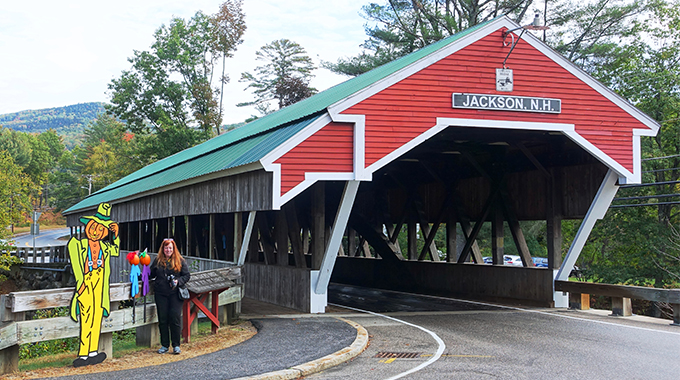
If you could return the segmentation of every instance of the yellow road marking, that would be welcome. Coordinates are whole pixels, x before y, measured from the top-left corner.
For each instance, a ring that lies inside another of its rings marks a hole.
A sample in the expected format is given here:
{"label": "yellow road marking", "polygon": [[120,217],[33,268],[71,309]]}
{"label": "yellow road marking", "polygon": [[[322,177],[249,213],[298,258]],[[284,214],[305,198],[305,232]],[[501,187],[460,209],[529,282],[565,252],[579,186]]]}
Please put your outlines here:
{"label": "yellow road marking", "polygon": [[[442,357],[453,357],[472,358],[491,358],[495,356],[479,355],[457,355],[447,354],[443,354]],[[422,354],[421,357],[432,356],[432,354]]]}

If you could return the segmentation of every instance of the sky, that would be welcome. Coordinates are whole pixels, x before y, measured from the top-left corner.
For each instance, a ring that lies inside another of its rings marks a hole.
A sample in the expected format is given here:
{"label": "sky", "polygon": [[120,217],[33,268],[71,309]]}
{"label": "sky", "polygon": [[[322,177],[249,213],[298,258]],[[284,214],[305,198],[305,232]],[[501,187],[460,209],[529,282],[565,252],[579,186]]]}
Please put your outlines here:
{"label": "sky", "polygon": [[[173,17],[190,18],[199,10],[207,14],[217,13],[221,0],[118,0],[114,2],[101,2],[89,0],[44,1],[22,1],[0,0],[0,114],[29,110],[58,107],[87,102],[108,102],[110,98],[107,85],[131,66],[127,59],[133,55],[134,50],[148,50],[154,41],[153,34],[163,24],[168,24]],[[350,0],[321,1],[317,0],[243,0],[247,29],[234,57],[227,60],[227,72],[231,80],[225,88],[224,111],[224,124],[240,122],[257,113],[253,107],[235,107],[236,103],[252,100],[252,95],[244,90],[247,84],[238,81],[242,72],[251,71],[263,62],[255,60],[255,52],[264,45],[278,39],[286,38],[302,45],[318,67],[321,61],[335,62],[339,58],[358,54],[365,39],[364,26],[366,22],[360,15],[362,1]],[[311,85],[320,91],[350,78],[331,73],[328,69],[318,68]]]}

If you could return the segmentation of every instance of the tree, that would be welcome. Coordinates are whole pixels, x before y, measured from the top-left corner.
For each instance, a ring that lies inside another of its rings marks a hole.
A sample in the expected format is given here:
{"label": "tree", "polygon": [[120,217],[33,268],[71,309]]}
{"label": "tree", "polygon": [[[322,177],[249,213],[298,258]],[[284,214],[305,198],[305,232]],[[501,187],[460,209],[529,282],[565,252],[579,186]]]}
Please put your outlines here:
{"label": "tree", "polygon": [[226,62],[226,57],[232,57],[237,45],[243,42],[242,36],[246,29],[245,16],[241,10],[242,4],[241,0],[228,0],[220,6],[219,12],[212,17],[211,22],[213,25],[213,30],[217,33],[216,40],[217,43],[216,50],[222,53],[222,73],[220,93],[220,112],[219,119],[222,120],[224,87],[224,84],[228,83],[229,79],[225,74]]}
{"label": "tree", "polygon": [[12,225],[11,232],[14,232],[13,225],[24,221],[24,214],[32,211],[32,208],[30,195],[35,188],[28,177],[23,171],[21,167],[15,163],[11,155],[6,150],[0,150],[0,227],[0,238],[7,238],[8,232],[5,226]]}
{"label": "tree", "polygon": [[[501,15],[506,14],[519,23],[524,24],[535,15],[529,11],[538,5],[532,0],[505,0],[493,1],[475,0],[465,1],[443,0],[387,0],[382,4],[372,3],[362,7],[363,17],[369,22],[365,27],[368,38],[361,46],[364,50],[357,56],[339,59],[336,63],[324,62],[322,66],[340,74],[356,76],[463,30]],[[646,0],[599,0],[595,3],[585,2],[572,2],[565,0],[550,2],[544,0],[543,23],[550,27],[551,38],[546,41],[568,57],[585,65],[587,60],[605,53],[607,47],[611,47],[614,40],[631,35],[630,20],[647,9]]]}
{"label": "tree", "polygon": [[161,159],[205,140],[219,133],[221,122],[221,107],[217,99],[221,90],[213,86],[215,79],[223,85],[227,78],[215,76],[215,67],[220,58],[230,56],[240,42],[245,26],[240,1],[227,1],[221,5],[219,13],[211,17],[199,11],[188,21],[181,18],[173,18],[168,26],[163,25],[155,32],[155,42],[149,51],[135,51],[133,57],[129,58],[132,68],[110,83],[111,104],[106,111],[127,122],[131,131],[137,134],[156,133],[159,142],[153,148]]}
{"label": "tree", "polygon": [[263,46],[256,54],[257,60],[266,62],[266,64],[255,68],[255,75],[247,72],[241,74],[240,82],[248,82],[246,89],[253,89],[256,100],[250,102],[237,104],[242,106],[260,105],[263,113],[268,111],[266,104],[272,101],[277,101],[279,109],[315,94],[317,90],[309,86],[309,82],[313,76],[311,73],[315,68],[311,59],[303,47],[296,43],[287,39],[280,39]]}

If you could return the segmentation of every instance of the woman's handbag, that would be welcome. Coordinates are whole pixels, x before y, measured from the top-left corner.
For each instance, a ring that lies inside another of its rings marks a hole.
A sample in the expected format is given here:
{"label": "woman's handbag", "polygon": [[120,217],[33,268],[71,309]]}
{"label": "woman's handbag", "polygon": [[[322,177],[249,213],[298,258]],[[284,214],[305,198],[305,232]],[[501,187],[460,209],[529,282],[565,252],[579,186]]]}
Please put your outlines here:
{"label": "woman's handbag", "polygon": [[185,287],[184,286],[180,286],[179,289],[179,298],[183,300],[186,300],[190,298],[189,290]]}

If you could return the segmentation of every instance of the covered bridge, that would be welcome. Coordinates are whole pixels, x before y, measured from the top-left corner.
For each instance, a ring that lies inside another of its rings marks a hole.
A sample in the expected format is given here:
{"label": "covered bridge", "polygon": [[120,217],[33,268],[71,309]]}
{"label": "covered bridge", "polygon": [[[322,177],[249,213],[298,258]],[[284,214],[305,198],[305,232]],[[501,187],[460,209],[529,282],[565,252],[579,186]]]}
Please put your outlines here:
{"label": "covered bridge", "polygon": [[[112,218],[121,224],[121,250],[158,249],[162,238],[173,236],[185,255],[204,261],[225,261],[243,264],[246,296],[308,312],[324,312],[328,281],[418,292],[482,299],[503,299],[549,306],[566,306],[563,294],[554,292],[553,280],[567,278],[596,220],[603,217],[619,185],[641,181],[640,136],[655,136],[658,124],[527,32],[518,38],[519,26],[505,15],[452,36],[251,123],[148,166],[95,193],[64,212],[75,234],[83,228],[78,217],[94,213],[100,201],[112,204]],[[548,268],[535,268],[519,221],[547,221]],[[561,220],[576,218],[584,221],[563,261]],[[491,265],[484,265],[477,238],[485,222],[491,222]],[[504,242],[514,242],[524,267],[503,266]],[[434,245],[436,231],[446,230],[446,244]],[[397,240],[399,233],[407,235],[406,245]]]}

